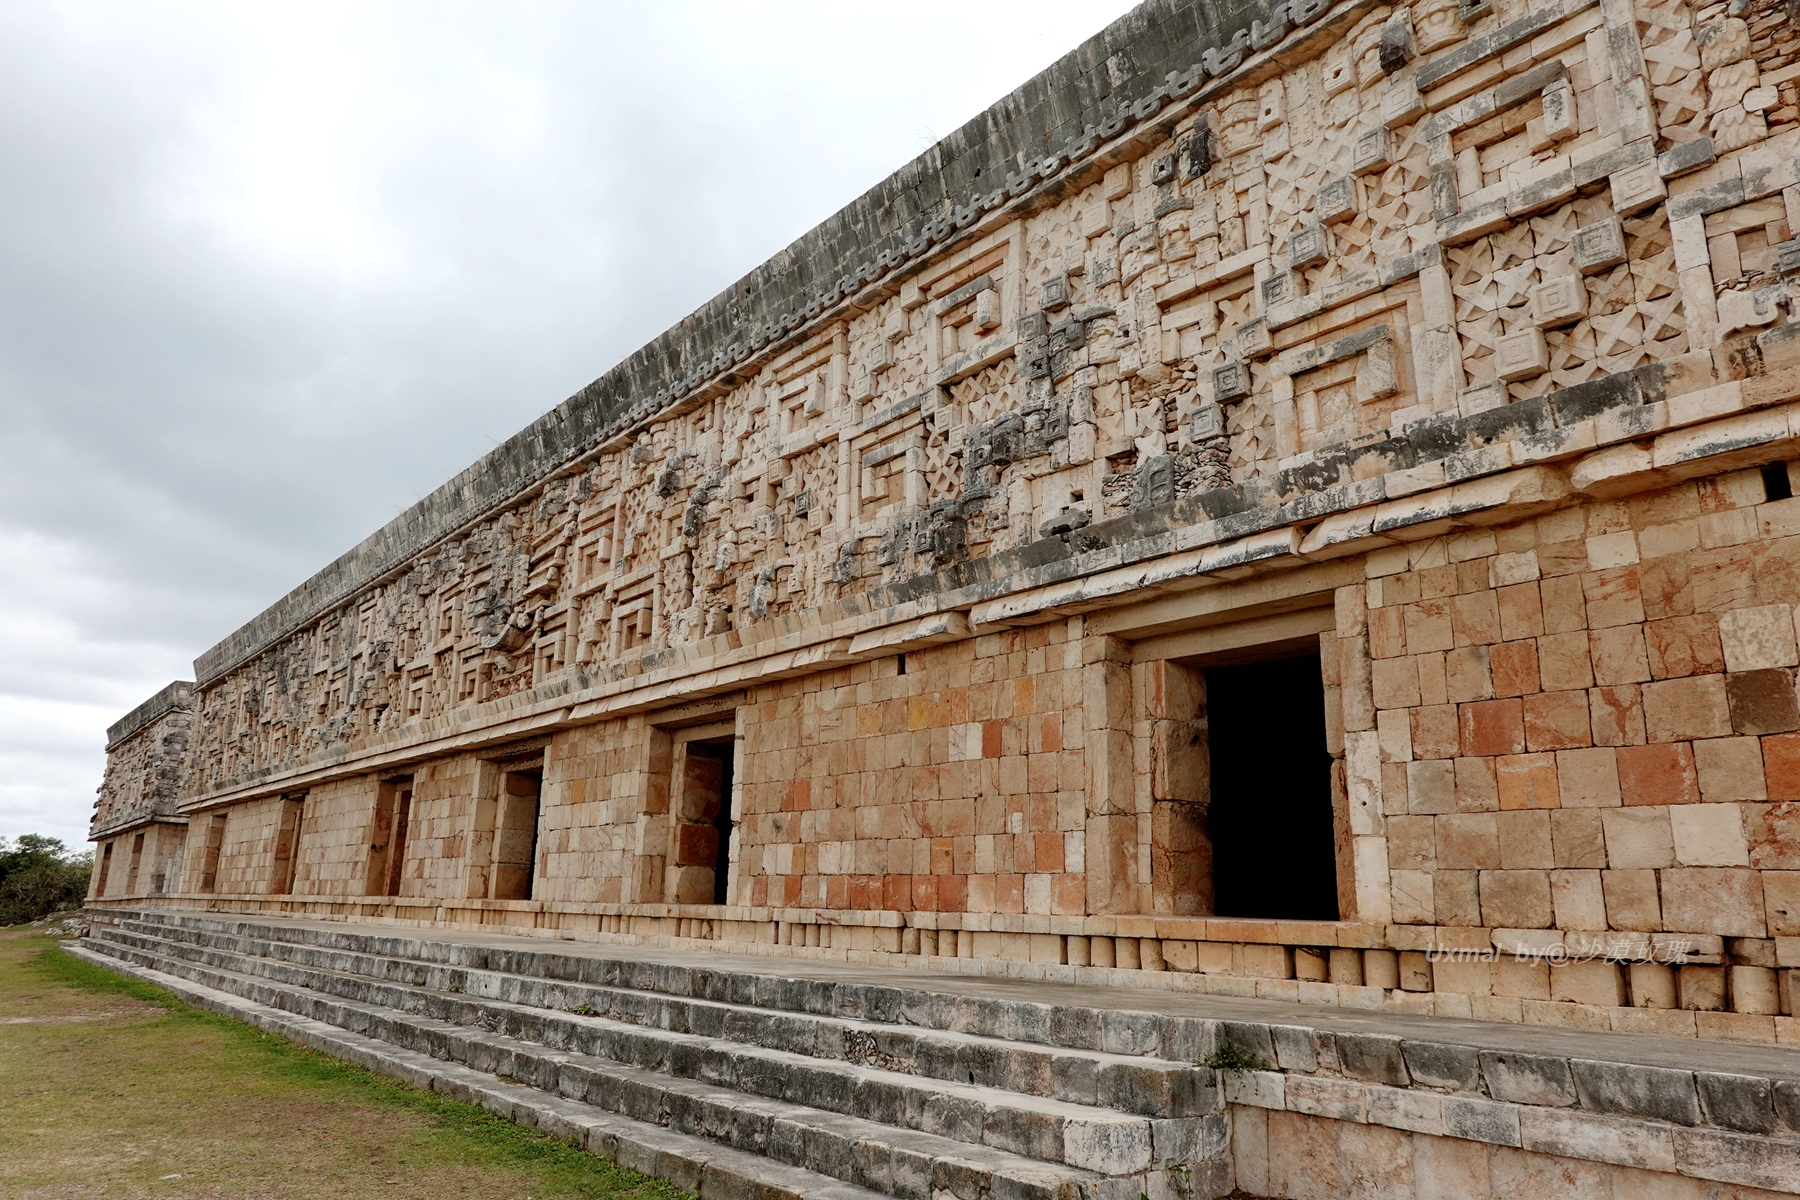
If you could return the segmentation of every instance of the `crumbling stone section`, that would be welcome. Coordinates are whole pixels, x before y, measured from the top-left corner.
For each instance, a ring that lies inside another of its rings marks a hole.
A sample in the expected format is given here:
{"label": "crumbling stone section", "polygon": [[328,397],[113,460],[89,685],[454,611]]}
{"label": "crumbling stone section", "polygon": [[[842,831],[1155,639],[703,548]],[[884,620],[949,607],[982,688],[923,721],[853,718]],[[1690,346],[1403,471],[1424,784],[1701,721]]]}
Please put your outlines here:
{"label": "crumbling stone section", "polygon": [[[94,834],[114,857],[101,905],[149,893],[130,821],[154,819],[184,839],[158,904],[488,927],[1531,1024],[1778,1044],[1800,1038],[1800,690],[1800,477],[1800,98],[1788,0],[1705,6],[1687,0],[1152,2],[1116,24],[526,430],[201,657],[188,707],[156,701],[117,730]],[[1233,712],[1219,672],[1317,661],[1319,685]],[[1291,887],[1244,890],[1232,840],[1289,846]],[[1281,1106],[1292,1137],[1319,1112]]]}

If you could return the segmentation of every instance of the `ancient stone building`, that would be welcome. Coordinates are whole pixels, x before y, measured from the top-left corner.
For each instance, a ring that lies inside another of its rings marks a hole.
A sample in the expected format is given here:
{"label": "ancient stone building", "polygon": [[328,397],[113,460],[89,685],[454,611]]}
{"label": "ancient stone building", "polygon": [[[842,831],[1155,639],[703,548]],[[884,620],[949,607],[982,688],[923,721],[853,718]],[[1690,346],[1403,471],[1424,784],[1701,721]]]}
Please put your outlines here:
{"label": "ancient stone building", "polygon": [[96,818],[95,906],[309,917],[846,962],[1689,1038],[1800,1043],[1800,5],[1794,0],[1150,0],[703,306],[207,651],[178,682],[113,728]]}

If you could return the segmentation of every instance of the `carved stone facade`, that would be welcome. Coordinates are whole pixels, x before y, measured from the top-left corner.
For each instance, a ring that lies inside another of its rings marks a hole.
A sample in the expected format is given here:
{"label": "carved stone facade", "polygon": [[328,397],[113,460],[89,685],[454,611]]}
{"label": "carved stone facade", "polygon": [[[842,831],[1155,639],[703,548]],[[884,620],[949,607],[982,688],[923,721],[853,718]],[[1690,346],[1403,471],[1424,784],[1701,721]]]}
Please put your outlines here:
{"label": "carved stone facade", "polygon": [[173,682],[108,729],[107,768],[91,821],[91,835],[99,844],[91,886],[93,897],[160,895],[172,890],[180,879],[187,824],[179,811],[190,758],[193,705],[192,684]]}
{"label": "carved stone facade", "polygon": [[[117,861],[144,820],[186,821],[166,904],[488,925],[909,961],[987,959],[996,971],[1170,971],[1190,988],[1488,1018],[1750,1039],[1800,1039],[1800,714],[1795,609],[1800,599],[1800,311],[1800,59],[1791,0],[1517,0],[1247,4],[1153,0],[555,410],[198,660],[191,701],[115,739],[94,834]],[[1431,961],[1441,947],[1545,951],[1534,961]],[[1285,791],[1289,759],[1319,787],[1304,805]],[[1317,658],[1304,688],[1269,665]]]}

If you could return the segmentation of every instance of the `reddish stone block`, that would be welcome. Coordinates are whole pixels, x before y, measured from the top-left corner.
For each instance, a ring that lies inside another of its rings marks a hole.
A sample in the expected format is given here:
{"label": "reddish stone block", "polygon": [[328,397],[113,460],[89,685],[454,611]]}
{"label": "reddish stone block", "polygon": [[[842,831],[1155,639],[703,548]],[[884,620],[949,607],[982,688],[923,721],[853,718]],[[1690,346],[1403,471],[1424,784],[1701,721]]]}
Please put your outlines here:
{"label": "reddish stone block", "polygon": [[1667,489],[1633,496],[1626,501],[1627,513],[1630,527],[1638,529],[1675,522],[1696,516],[1701,512],[1697,486],[1691,482]]}
{"label": "reddish stone block", "polygon": [[1458,708],[1461,736],[1462,754],[1469,756],[1493,756],[1524,753],[1525,741],[1521,701],[1515,698],[1461,704]]}
{"label": "reddish stone block", "polygon": [[1456,649],[1443,654],[1446,680],[1446,698],[1454,703],[1489,699],[1495,695],[1489,666],[1490,647],[1484,646],[1471,646]]}
{"label": "reddish stone block", "polygon": [[1542,604],[1544,631],[1547,635],[1588,629],[1585,596],[1578,576],[1566,576],[1559,578],[1547,578],[1539,582]]}
{"label": "reddish stone block", "polygon": [[1590,719],[1595,744],[1605,746],[1641,745],[1646,740],[1640,688],[1634,684],[1616,687],[1602,687],[1589,690]]}
{"label": "reddish stone block", "polygon": [[1376,659],[1396,658],[1407,654],[1404,630],[1404,612],[1402,607],[1392,605],[1371,610],[1368,615],[1368,633],[1370,656]]}
{"label": "reddish stone block", "polygon": [[1593,808],[1620,807],[1621,801],[1615,749],[1606,747],[1562,750],[1557,753],[1559,795],[1564,808]]}
{"label": "reddish stone block", "polygon": [[1433,875],[1433,888],[1435,919],[1441,925],[1457,927],[1473,927],[1481,925],[1478,885],[1478,872],[1473,870],[1439,870]]}
{"label": "reddish stone block", "polygon": [[936,877],[938,912],[961,912],[967,910],[968,896],[968,876],[960,874]]}
{"label": "reddish stone block", "polygon": [[1456,596],[1453,601],[1452,620],[1456,645],[1492,644],[1501,640],[1501,619],[1495,593],[1488,589]]}
{"label": "reddish stone block", "polygon": [[1692,555],[1689,584],[1694,612],[1717,612],[1754,605],[1756,601],[1756,586],[1753,568],[1753,555],[1749,547],[1739,545],[1698,552]]}
{"label": "reddish stone block", "polygon": [[1535,641],[1506,642],[1489,648],[1489,661],[1493,690],[1495,697],[1522,696],[1539,690],[1538,650]]}
{"label": "reddish stone block", "polygon": [[1522,705],[1527,748],[1532,751],[1559,750],[1590,746],[1592,742],[1588,695],[1586,691],[1555,691],[1528,695],[1523,698]]}
{"label": "reddish stone block", "polygon": [[1731,717],[1726,700],[1725,677],[1719,673],[1647,683],[1642,690],[1647,739],[1651,742],[1670,742],[1729,736],[1732,731]]}
{"label": "reddish stone block", "polygon": [[1496,779],[1500,810],[1553,809],[1561,806],[1554,753],[1504,755],[1495,760]]}
{"label": "reddish stone block", "polygon": [[1518,640],[1540,636],[1545,632],[1543,607],[1540,598],[1540,584],[1536,581],[1500,587],[1495,593],[1499,626],[1501,637],[1494,640]]}
{"label": "reddish stone block", "polygon": [[1418,573],[1420,596],[1421,600],[1451,597],[1458,593],[1456,565],[1447,563],[1443,565],[1421,569]]}
{"label": "reddish stone block", "polygon": [[1460,735],[1456,706],[1445,704],[1420,707],[1410,711],[1413,756],[1420,759],[1442,759],[1453,758],[1460,752]]}
{"label": "reddish stone block", "polygon": [[1497,811],[1499,806],[1497,785],[1495,777],[1494,758],[1462,757],[1455,759],[1456,810],[1463,813],[1481,813]]}
{"label": "reddish stone block", "polygon": [[892,911],[914,911],[913,898],[913,879],[911,875],[890,875],[883,878],[882,899],[882,907]]}
{"label": "reddish stone block", "polygon": [[1767,871],[1762,874],[1764,890],[1765,909],[1769,935],[1776,937],[1800,936],[1800,871]]}
{"label": "reddish stone block", "polygon": [[1638,568],[1634,565],[1589,572],[1582,576],[1589,627],[1595,629],[1636,624],[1644,622],[1645,612],[1639,588]]}
{"label": "reddish stone block", "polygon": [[1375,660],[1372,664],[1373,695],[1376,706],[1381,709],[1392,709],[1414,707],[1420,703],[1417,666],[1411,657]]}
{"label": "reddish stone block", "polygon": [[1492,812],[1441,816],[1435,818],[1436,864],[1440,870],[1473,870],[1497,868],[1500,862],[1497,817]]}
{"label": "reddish stone block", "polygon": [[939,876],[950,874],[954,869],[954,839],[949,837],[935,837],[929,841],[930,873]]}
{"label": "reddish stone block", "polygon": [[1453,630],[1452,603],[1446,599],[1429,599],[1404,607],[1404,626],[1408,654],[1450,650],[1456,643]]}
{"label": "reddish stone block", "polygon": [[1800,699],[1796,696],[1793,670],[1788,668],[1770,668],[1761,670],[1730,673],[1724,677],[1728,702],[1730,727],[1740,734],[1753,735],[1779,734],[1800,730]]}
{"label": "reddish stone block", "polygon": [[1589,567],[1589,561],[1585,538],[1551,542],[1546,540],[1538,545],[1536,555],[1541,572],[1545,577],[1577,577]]}
{"label": "reddish stone block", "polygon": [[1800,733],[1763,737],[1761,742],[1768,799],[1772,801],[1800,800]]}
{"label": "reddish stone block", "polygon": [[913,877],[912,886],[914,910],[926,912],[938,912],[938,886],[939,876],[931,875],[918,875]]}
{"label": "reddish stone block", "polygon": [[1421,597],[1418,575],[1414,571],[1387,577],[1383,582],[1383,605],[1387,607],[1395,607],[1417,602]]}
{"label": "reddish stone block", "polygon": [[1795,523],[1770,517],[1779,512],[1791,519],[1796,505],[1783,503],[1778,507],[1763,508],[1765,532],[1790,536],[1775,536],[1773,540],[1756,543],[1751,546],[1753,569],[1752,573],[1758,604],[1793,603],[1800,594],[1800,537],[1792,536]]}
{"label": "reddish stone block", "polygon": [[1759,869],[1784,870],[1800,870],[1800,802],[1746,805],[1745,833],[1749,848],[1749,865]]}
{"label": "reddish stone block", "polygon": [[1560,690],[1583,689],[1594,685],[1589,635],[1581,630],[1568,633],[1544,636],[1537,640],[1541,686],[1546,690]]}
{"label": "reddish stone block", "polygon": [[1648,619],[1661,619],[1692,614],[1694,610],[1689,554],[1674,554],[1640,564],[1640,594]]}
{"label": "reddish stone block", "polygon": [[1637,624],[1594,630],[1590,635],[1590,651],[1595,682],[1603,686],[1611,686],[1648,681],[1651,677],[1642,629]]}
{"label": "reddish stone block", "polygon": [[1759,938],[1766,936],[1767,927],[1761,872],[1743,868],[1666,868],[1660,874],[1664,926],[1672,931]]}
{"label": "reddish stone block", "polygon": [[1554,912],[1547,870],[1487,870],[1480,873],[1480,891],[1482,924],[1497,928],[1549,928],[1554,921]]}
{"label": "reddish stone block", "polygon": [[711,865],[716,863],[718,855],[718,830],[712,826],[679,822],[676,826],[675,851],[675,864],[680,865]]}
{"label": "reddish stone block", "polygon": [[1708,613],[1647,622],[1644,631],[1650,669],[1654,678],[1663,679],[1723,672],[1724,661],[1716,614]]}
{"label": "reddish stone block", "polygon": [[1514,811],[1497,814],[1501,869],[1550,869],[1556,866],[1552,840],[1551,813],[1546,811]]}
{"label": "reddish stone block", "polygon": [[1064,873],[1052,877],[1052,911],[1056,914],[1080,914],[1086,912],[1085,876],[1077,873]]}
{"label": "reddish stone block", "polygon": [[1602,871],[1602,883],[1609,927],[1615,930],[1647,932],[1663,929],[1656,871],[1648,869]]}
{"label": "reddish stone block", "polygon": [[1006,721],[997,719],[987,721],[982,724],[982,757],[987,758],[997,758],[1003,755],[1003,737]]}
{"label": "reddish stone block", "polygon": [[1449,704],[1445,667],[1445,653],[1435,652],[1416,656],[1413,660],[1418,665],[1420,701],[1424,706]]}
{"label": "reddish stone block", "polygon": [[1394,870],[1432,870],[1436,865],[1435,842],[1435,818],[1428,816],[1397,816],[1389,818],[1386,824],[1386,834],[1388,842],[1388,866]]}
{"label": "reddish stone block", "polygon": [[1622,803],[1626,806],[1700,803],[1702,799],[1691,748],[1688,743],[1661,743],[1648,745],[1620,747],[1616,754]]}
{"label": "reddish stone block", "polygon": [[1763,801],[1767,796],[1760,740],[1752,737],[1727,737],[1693,742],[1693,748],[1702,794],[1708,802]]}
{"label": "reddish stone block", "polygon": [[[1601,814],[1597,811],[1564,808],[1550,813],[1552,841],[1556,866],[1560,868],[1577,868],[1596,869],[1608,866]],[[1593,753],[1588,750],[1570,753]],[[1563,771],[1559,762],[1559,774]]]}

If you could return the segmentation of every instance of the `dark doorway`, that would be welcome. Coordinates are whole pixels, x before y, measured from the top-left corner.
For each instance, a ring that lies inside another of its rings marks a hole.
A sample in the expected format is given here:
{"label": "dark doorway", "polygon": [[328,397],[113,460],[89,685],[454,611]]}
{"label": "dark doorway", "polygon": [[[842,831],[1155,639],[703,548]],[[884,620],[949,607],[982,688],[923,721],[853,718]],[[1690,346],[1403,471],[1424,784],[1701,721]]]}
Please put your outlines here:
{"label": "dark doorway", "polygon": [[411,782],[396,786],[396,791],[385,895],[399,896],[401,892],[413,794]]}
{"label": "dark doorway", "polygon": [[731,814],[735,742],[729,739],[719,742],[693,743],[688,746],[688,756],[717,763],[716,781],[711,779],[713,807],[711,823],[718,837],[714,858],[713,903],[722,904],[727,902],[730,859],[730,842],[733,826]]}
{"label": "dark doorway", "polygon": [[114,851],[114,841],[108,841],[103,847],[97,879],[93,893],[96,898],[103,897],[106,891],[112,858]]}
{"label": "dark doorway", "polygon": [[405,864],[405,853],[413,794],[413,780],[407,777],[379,782],[369,835],[369,855],[365,878],[365,896],[399,896]]}
{"label": "dark doorway", "polygon": [[503,900],[528,900],[532,898],[542,773],[540,769],[505,770],[502,774],[496,827],[493,898]]}
{"label": "dark doorway", "polygon": [[1211,765],[1211,798],[1207,817],[1212,845],[1215,912],[1222,916],[1325,920],[1338,920],[1332,803],[1320,658],[1315,653],[1293,658],[1209,669],[1205,672]]}

